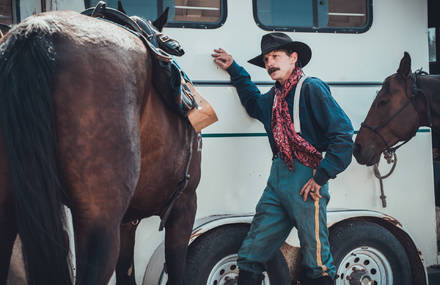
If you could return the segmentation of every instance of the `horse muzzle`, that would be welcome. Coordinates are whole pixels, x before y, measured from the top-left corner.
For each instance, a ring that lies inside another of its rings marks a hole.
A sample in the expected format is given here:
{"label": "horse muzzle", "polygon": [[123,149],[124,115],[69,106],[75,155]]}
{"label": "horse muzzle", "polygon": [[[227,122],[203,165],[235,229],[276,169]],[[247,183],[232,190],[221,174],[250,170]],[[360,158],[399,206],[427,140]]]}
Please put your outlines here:
{"label": "horse muzzle", "polygon": [[368,145],[367,147],[363,147],[360,143],[355,142],[354,145],[353,155],[359,164],[369,166],[373,165],[379,161],[381,152],[377,150],[375,146],[373,145]]}

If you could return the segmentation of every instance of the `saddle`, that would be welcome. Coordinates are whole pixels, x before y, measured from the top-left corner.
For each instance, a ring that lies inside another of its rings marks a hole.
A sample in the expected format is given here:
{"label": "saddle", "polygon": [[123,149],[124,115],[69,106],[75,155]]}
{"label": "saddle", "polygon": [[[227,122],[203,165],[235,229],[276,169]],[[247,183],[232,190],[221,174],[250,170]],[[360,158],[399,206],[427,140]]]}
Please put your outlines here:
{"label": "saddle", "polygon": [[[124,13],[112,8],[107,7],[107,3],[103,1],[99,1],[95,7],[89,8],[80,13],[81,14],[97,18],[103,19],[120,26],[131,32],[141,39],[148,49],[153,52],[153,53],[158,60],[170,63],[171,59],[170,55],[160,48],[158,41],[153,41],[155,34],[150,22],[147,22],[139,17],[136,17],[137,22]],[[142,28],[137,24],[142,22]]]}
{"label": "saddle", "polygon": [[197,92],[188,76],[173,59],[170,55],[175,55],[180,56],[184,54],[183,50],[178,42],[165,35],[158,31],[150,21],[137,16],[128,16],[124,13],[118,10],[108,7],[105,1],[99,1],[96,6],[85,10],[81,14],[105,20],[121,26],[141,39],[145,46],[151,51],[158,66],[164,72],[171,74],[170,79],[171,82],[180,82],[180,84],[173,85],[172,83],[170,85],[173,90],[172,92],[176,106],[170,107],[177,107],[177,112],[188,119],[195,130],[197,132],[218,120],[215,112],[207,101]]}

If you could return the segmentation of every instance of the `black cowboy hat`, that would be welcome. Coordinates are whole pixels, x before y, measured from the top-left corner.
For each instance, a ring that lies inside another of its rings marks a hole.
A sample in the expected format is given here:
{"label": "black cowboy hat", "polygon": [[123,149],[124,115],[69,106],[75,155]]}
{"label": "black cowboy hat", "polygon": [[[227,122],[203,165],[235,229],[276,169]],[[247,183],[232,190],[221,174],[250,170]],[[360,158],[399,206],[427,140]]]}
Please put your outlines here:
{"label": "black cowboy hat", "polygon": [[286,49],[284,50],[294,51],[298,53],[298,60],[302,68],[307,65],[311,58],[312,53],[310,47],[306,44],[302,42],[297,41],[293,41],[289,36],[283,33],[275,32],[273,33],[269,33],[263,36],[261,40],[261,54],[255,57],[248,61],[250,63],[256,65],[260,67],[265,68],[264,60],[263,59],[265,54],[275,50]]}

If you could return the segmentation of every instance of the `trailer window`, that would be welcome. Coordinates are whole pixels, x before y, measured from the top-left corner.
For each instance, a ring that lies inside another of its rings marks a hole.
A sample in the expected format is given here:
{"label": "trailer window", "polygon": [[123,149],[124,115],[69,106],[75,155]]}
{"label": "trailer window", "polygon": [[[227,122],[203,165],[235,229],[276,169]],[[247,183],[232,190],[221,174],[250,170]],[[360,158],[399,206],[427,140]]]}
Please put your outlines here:
{"label": "trailer window", "polygon": [[11,25],[13,22],[13,16],[12,1],[1,1],[0,4],[0,23],[2,24]]}
{"label": "trailer window", "polygon": [[[121,0],[123,7],[128,15],[137,15],[152,20],[156,19],[168,6],[170,8],[167,27],[207,28],[216,28],[220,26],[225,22],[226,16],[226,0]],[[85,7],[92,7],[96,5],[99,0],[85,0]],[[118,2],[117,0],[107,0],[108,7],[117,8]]]}
{"label": "trailer window", "polygon": [[291,0],[287,1],[281,0],[253,0],[254,19],[262,29],[268,30],[295,31],[341,32],[352,33],[365,32],[371,26],[372,14],[372,0]]}

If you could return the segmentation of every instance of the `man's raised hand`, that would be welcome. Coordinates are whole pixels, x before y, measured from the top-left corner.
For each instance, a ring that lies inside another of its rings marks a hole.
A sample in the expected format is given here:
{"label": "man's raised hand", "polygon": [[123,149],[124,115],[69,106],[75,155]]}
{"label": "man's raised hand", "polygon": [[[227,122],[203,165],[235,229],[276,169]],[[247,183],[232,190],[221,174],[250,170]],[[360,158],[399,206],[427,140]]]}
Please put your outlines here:
{"label": "man's raised hand", "polygon": [[214,57],[214,62],[220,67],[225,70],[233,63],[233,59],[232,56],[222,49],[220,48],[216,49],[214,49],[214,53],[212,55],[213,59]]}

